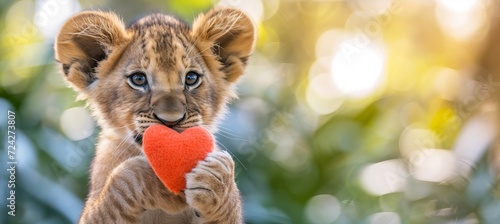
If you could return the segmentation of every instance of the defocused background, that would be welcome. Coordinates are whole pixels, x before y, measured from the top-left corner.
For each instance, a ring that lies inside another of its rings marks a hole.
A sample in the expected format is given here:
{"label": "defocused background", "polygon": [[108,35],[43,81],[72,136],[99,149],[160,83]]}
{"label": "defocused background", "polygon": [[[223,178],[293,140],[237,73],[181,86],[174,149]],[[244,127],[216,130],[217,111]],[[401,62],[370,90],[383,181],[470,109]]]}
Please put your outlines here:
{"label": "defocused background", "polygon": [[[107,0],[1,0],[0,5],[0,105],[1,161],[0,223],[74,223],[78,219],[87,193],[88,171],[98,130],[83,102],[74,101],[76,94],[68,88],[56,70],[53,55],[53,40],[61,24],[71,15],[85,9],[113,10],[128,21],[142,14],[154,11],[174,13],[191,22],[199,12],[205,11],[215,4],[229,5],[243,9],[255,20],[258,28],[258,43],[245,77],[239,87],[240,99],[232,104],[217,137],[219,143],[233,153],[237,166],[237,180],[245,202],[245,220],[249,224],[275,223],[500,223],[500,190],[498,186],[500,154],[497,130],[499,125],[497,104],[500,100],[500,42],[499,3],[495,0],[301,0],[229,0],[220,2],[209,0],[188,1],[174,0],[115,1]],[[6,127],[8,109],[16,112],[17,141],[16,218],[7,215]]]}

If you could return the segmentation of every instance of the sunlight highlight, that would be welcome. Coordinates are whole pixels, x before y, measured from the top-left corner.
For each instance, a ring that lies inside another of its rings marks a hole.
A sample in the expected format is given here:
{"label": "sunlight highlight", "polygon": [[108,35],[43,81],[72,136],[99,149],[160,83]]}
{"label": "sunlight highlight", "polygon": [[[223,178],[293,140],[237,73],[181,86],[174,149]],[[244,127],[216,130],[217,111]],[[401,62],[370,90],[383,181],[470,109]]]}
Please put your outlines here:
{"label": "sunlight highlight", "polygon": [[349,97],[356,98],[363,98],[372,94],[379,87],[382,82],[384,74],[385,56],[379,49],[374,46],[370,45],[360,48],[356,47],[356,40],[353,39],[349,39],[340,44],[339,50],[336,51],[331,64],[331,73],[334,83],[343,94]]}
{"label": "sunlight highlight", "polygon": [[66,20],[75,13],[80,12],[80,6],[78,1],[72,0],[59,1],[57,0],[37,0],[35,5],[36,9],[33,19],[34,23],[46,40],[52,41],[56,36],[58,31]]}
{"label": "sunlight highlight", "polygon": [[362,187],[369,193],[373,195],[378,196],[387,194],[395,192],[399,192],[403,191],[408,173],[405,167],[404,162],[400,159],[396,159],[392,160],[388,160],[366,166],[361,172],[360,176],[359,176]]}
{"label": "sunlight highlight", "polygon": [[484,25],[486,21],[486,12],[482,0],[462,0],[458,1],[452,0],[436,0],[436,6],[435,13],[438,23],[442,30],[451,36],[458,39],[468,39],[478,32]]}
{"label": "sunlight highlight", "polygon": [[442,6],[451,11],[458,12],[464,12],[469,11],[475,7],[480,1],[481,0],[458,0],[460,1],[454,0],[437,0],[438,5]]}
{"label": "sunlight highlight", "polygon": [[432,182],[442,182],[450,179],[454,174],[455,164],[456,160],[455,157],[450,150],[434,149],[425,149],[414,152],[413,156],[410,157],[410,169],[415,179]]}

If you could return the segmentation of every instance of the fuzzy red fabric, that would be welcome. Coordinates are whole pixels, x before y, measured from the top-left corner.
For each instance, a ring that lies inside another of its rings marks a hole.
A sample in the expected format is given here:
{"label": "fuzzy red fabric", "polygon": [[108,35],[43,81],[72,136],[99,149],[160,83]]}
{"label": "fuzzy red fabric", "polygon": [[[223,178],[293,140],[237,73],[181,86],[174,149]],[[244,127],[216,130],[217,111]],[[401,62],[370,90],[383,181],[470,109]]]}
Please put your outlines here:
{"label": "fuzzy red fabric", "polygon": [[195,127],[189,128],[181,133],[162,125],[153,125],[145,130],[143,137],[143,147],[147,158],[156,174],[166,187],[175,194],[179,194],[181,190],[184,190],[186,186],[185,174],[191,171],[199,161],[205,159],[208,153],[212,151],[214,147],[214,141],[211,134],[202,127]]}

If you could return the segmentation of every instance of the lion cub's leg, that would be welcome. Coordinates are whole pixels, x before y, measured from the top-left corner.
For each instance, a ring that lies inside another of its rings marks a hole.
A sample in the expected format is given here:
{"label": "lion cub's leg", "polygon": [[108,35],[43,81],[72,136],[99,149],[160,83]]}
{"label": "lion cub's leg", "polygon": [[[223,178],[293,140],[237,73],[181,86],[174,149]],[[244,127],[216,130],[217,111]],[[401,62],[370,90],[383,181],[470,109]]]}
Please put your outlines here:
{"label": "lion cub's leg", "polygon": [[168,191],[157,177],[144,156],[138,156],[126,160],[114,169],[107,179],[106,183],[98,195],[94,198],[89,198],[86,204],[81,218],[79,223],[137,223],[145,210],[159,208],[171,213],[178,213],[185,209],[187,206],[183,195],[175,195]]}
{"label": "lion cub's leg", "polygon": [[240,195],[234,180],[234,163],[231,157],[227,152],[217,150],[207,155],[206,159],[199,162],[195,168],[191,172],[186,175],[186,188],[185,192],[187,203],[196,210],[201,217],[204,223],[235,224],[242,223],[242,209]]}

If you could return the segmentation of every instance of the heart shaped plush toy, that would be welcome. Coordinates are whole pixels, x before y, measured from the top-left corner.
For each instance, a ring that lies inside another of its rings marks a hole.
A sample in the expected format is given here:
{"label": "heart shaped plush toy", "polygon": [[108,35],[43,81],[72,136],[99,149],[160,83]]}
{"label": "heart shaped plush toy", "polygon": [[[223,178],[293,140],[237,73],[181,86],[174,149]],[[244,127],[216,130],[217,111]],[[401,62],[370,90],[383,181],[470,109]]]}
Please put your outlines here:
{"label": "heart shaped plush toy", "polygon": [[191,171],[199,161],[205,159],[208,153],[212,151],[214,147],[214,142],[212,136],[208,131],[201,127],[195,127],[189,128],[181,133],[162,125],[152,125],[145,130],[143,137],[143,147],[147,158],[156,174],[166,187],[175,194],[177,194],[186,187],[186,183],[185,174]]}

